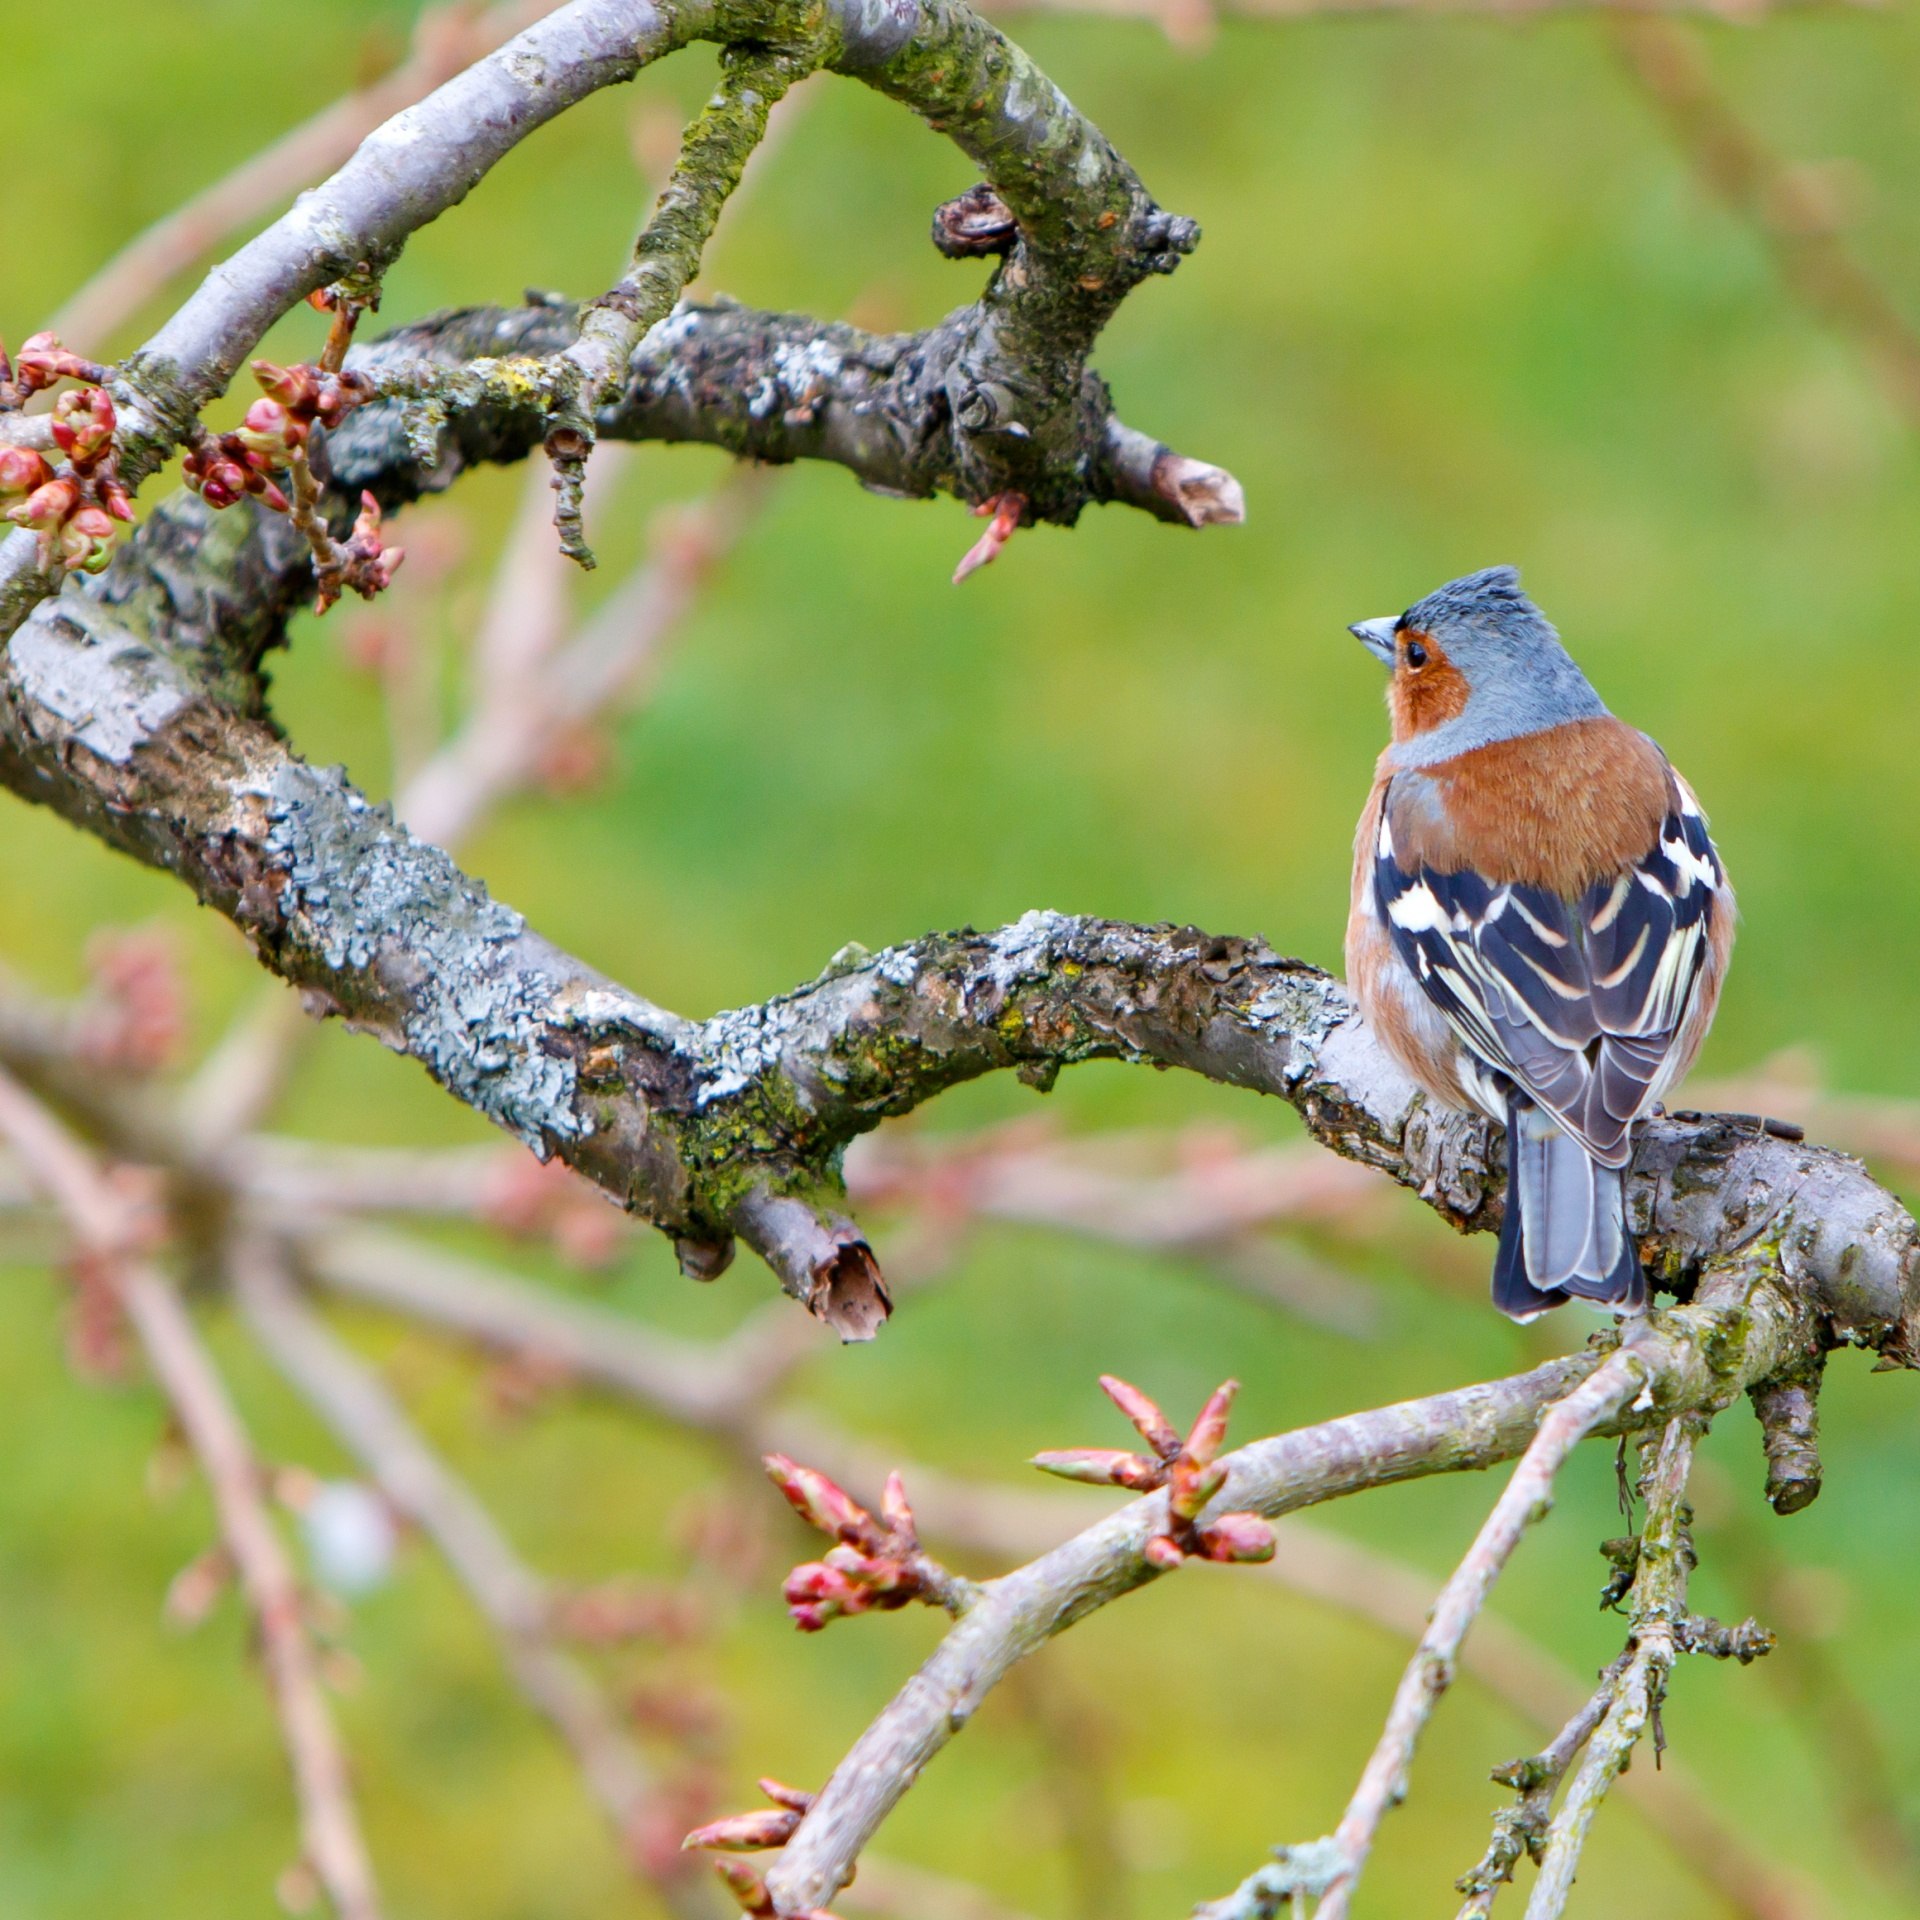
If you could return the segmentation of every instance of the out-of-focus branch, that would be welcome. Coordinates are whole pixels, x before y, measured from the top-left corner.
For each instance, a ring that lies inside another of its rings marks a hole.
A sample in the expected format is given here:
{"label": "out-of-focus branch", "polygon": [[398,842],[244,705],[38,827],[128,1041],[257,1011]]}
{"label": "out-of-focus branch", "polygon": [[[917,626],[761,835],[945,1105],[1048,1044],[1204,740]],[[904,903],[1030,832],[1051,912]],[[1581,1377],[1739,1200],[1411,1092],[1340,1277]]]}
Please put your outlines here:
{"label": "out-of-focus branch", "polygon": [[427,6],[417,18],[407,59],[380,78],[336,100],[138,234],[67,300],[48,324],[63,337],[101,344],[180,273],[227,237],[345,162],[359,144],[385,122],[556,8],[556,0],[512,0],[479,13],[467,0]]}
{"label": "out-of-focus branch", "polygon": [[[282,1372],[358,1459],[393,1505],[431,1537],[496,1634],[517,1685],[570,1749],[597,1804],[630,1854],[655,1787],[643,1760],[597,1685],[557,1643],[551,1626],[551,1596],[544,1582],[521,1561],[486,1510],[428,1447],[382,1384],[301,1302],[276,1245],[257,1239],[233,1268],[234,1294],[247,1323]],[[710,1920],[710,1903],[679,1874],[668,1874],[659,1886],[671,1909],[689,1920]]]}
{"label": "out-of-focus branch", "polygon": [[67,1219],[83,1257],[96,1263],[137,1335],[182,1433],[207,1477],[224,1543],[256,1623],[265,1665],[293,1775],[304,1860],[342,1920],[378,1920],[379,1896],[352,1800],[347,1763],[326,1703],[292,1562],[263,1505],[261,1471],[231,1400],[170,1280],[137,1251],[142,1233],[137,1204],[98,1169],[84,1148],[4,1070],[0,1070],[0,1132]]}
{"label": "out-of-focus branch", "polygon": [[1702,49],[1683,29],[1661,19],[1622,16],[1611,27],[1627,67],[1663,116],[1679,147],[1709,190],[1753,225],[1775,257],[1785,281],[1812,310],[1859,345],[1911,426],[1920,427],[1920,335],[1883,286],[1858,262],[1845,243],[1832,201],[1807,170],[1783,163],[1743,119],[1715,82]]}
{"label": "out-of-focus branch", "polygon": [[891,1256],[917,1268],[949,1261],[965,1231],[984,1219],[1050,1228],[1094,1241],[1191,1257],[1235,1290],[1351,1338],[1370,1337],[1378,1328],[1378,1300],[1367,1282],[1265,1232],[1276,1227],[1310,1227],[1360,1234],[1378,1221],[1379,1184],[1364,1166],[1320,1152],[1312,1145],[1248,1146],[1212,1129],[1060,1138],[1043,1125],[1022,1121],[961,1136],[879,1132],[856,1140],[844,1163],[849,1196],[859,1208],[909,1209],[908,1242]]}
{"label": "out-of-focus branch", "polygon": [[463,727],[404,789],[396,805],[399,816],[422,839],[451,848],[469,837],[503,795],[530,782],[567,738],[590,721],[614,712],[639,688],[667,638],[680,626],[704,581],[749,528],[766,493],[766,478],[745,468],[705,499],[657,518],[645,561],[576,632],[557,615],[555,569],[565,565],[553,545],[545,511],[523,513],[508,551],[495,600],[475,648],[475,702]]}
{"label": "out-of-focus branch", "polygon": [[1414,1749],[1441,1696],[1451,1682],[1460,1647],[1527,1526],[1547,1512],[1560,1466],[1581,1440],[1651,1389],[1651,1371],[1631,1346],[1624,1346],[1544,1413],[1539,1428],[1463,1561],[1434,1603],[1432,1618],[1398,1687],[1383,1732],[1334,1834],[1306,1845],[1277,1848],[1275,1864],[1259,1869],[1230,1894],[1196,1910],[1206,1920],[1269,1920],[1304,1896],[1316,1899],[1316,1920],[1345,1920],[1382,1819],[1406,1797]]}
{"label": "out-of-focus branch", "polygon": [[1104,17],[1140,19],[1158,24],[1177,45],[1205,45],[1223,18],[1276,22],[1332,17],[1410,13],[1439,16],[1484,16],[1523,21],[1573,14],[1609,13],[1694,15],[1745,24],[1764,14],[1831,5],[1867,5],[1871,0],[990,0],[984,10],[996,18],[1015,19],[1034,12],[1088,13]]}

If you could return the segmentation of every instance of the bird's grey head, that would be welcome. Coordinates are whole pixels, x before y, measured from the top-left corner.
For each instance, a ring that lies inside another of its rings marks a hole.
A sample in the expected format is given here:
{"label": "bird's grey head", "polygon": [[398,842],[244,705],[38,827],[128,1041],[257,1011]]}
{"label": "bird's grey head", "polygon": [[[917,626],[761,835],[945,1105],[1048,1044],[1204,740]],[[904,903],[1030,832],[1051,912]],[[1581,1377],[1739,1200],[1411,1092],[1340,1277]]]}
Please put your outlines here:
{"label": "bird's grey head", "polygon": [[[1407,695],[1394,709],[1416,717],[1399,739],[1394,758],[1404,766],[1429,765],[1491,742],[1523,736],[1571,720],[1602,716],[1608,711],[1561,643],[1557,632],[1522,589],[1517,568],[1498,565],[1452,580],[1400,614],[1358,623],[1349,629],[1395,675],[1395,688]],[[1447,698],[1438,697],[1430,682],[1447,675]]]}

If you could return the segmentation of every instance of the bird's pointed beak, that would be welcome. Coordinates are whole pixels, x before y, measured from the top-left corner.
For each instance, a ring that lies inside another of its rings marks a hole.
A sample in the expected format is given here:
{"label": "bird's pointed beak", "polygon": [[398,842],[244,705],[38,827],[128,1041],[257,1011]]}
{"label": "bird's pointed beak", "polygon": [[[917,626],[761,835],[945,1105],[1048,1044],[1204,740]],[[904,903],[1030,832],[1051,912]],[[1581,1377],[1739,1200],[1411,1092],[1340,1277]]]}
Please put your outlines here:
{"label": "bird's pointed beak", "polygon": [[1348,629],[1382,664],[1390,668],[1395,664],[1395,631],[1398,623],[1395,617],[1388,616],[1352,624]]}

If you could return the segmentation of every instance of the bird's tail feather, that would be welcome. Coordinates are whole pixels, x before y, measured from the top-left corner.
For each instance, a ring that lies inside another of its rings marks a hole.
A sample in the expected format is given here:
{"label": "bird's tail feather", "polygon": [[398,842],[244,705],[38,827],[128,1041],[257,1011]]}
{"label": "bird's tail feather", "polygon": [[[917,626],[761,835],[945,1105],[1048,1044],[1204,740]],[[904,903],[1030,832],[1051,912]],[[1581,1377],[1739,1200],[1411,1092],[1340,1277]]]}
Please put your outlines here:
{"label": "bird's tail feather", "polygon": [[1626,1224],[1624,1171],[1598,1166],[1578,1142],[1538,1108],[1517,1099],[1509,1101],[1508,1131],[1510,1176],[1507,1207],[1493,1273],[1493,1303],[1515,1320],[1528,1320],[1573,1296],[1631,1313],[1644,1312],[1649,1301],[1646,1280]]}

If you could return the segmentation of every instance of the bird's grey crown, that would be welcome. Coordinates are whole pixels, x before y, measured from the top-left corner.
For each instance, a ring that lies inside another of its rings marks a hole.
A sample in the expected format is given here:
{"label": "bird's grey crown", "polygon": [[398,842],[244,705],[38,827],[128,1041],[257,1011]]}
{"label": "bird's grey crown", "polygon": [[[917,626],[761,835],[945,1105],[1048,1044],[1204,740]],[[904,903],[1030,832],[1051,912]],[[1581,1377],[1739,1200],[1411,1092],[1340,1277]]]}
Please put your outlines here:
{"label": "bird's grey crown", "polygon": [[1565,649],[1552,625],[1521,589],[1519,571],[1511,566],[1494,566],[1455,579],[1417,602],[1401,616],[1400,626],[1429,634],[1463,675],[1469,688],[1466,705],[1456,717],[1395,747],[1394,764],[1406,768],[1432,766],[1479,747],[1535,733],[1569,721],[1608,715],[1608,709]]}

